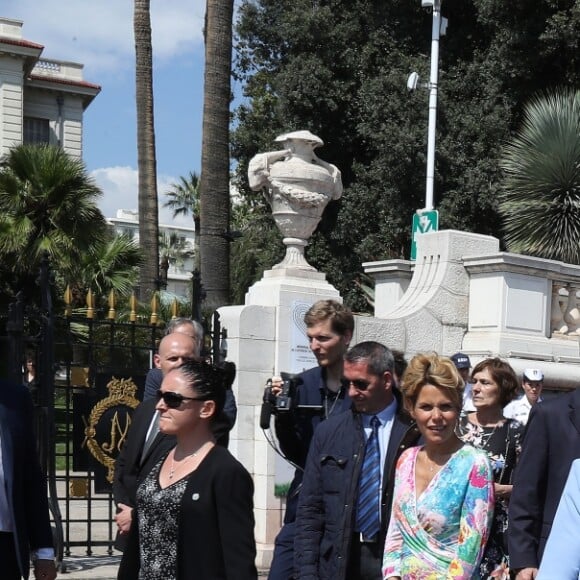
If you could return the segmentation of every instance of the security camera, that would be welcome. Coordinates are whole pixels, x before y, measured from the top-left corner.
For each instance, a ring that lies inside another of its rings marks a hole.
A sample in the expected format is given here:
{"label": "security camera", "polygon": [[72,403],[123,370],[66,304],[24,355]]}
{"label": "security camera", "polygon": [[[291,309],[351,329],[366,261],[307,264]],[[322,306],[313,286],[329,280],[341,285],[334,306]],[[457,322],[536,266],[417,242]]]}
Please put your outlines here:
{"label": "security camera", "polygon": [[407,82],[407,90],[412,91],[416,90],[419,82],[419,74],[415,72],[412,72],[409,76]]}

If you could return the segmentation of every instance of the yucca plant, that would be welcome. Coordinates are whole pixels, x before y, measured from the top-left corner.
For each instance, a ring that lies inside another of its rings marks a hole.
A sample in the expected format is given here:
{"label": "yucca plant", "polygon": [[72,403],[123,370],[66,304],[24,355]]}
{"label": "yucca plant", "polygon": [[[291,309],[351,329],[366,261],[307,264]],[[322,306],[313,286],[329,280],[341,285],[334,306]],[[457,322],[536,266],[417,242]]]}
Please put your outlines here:
{"label": "yucca plant", "polygon": [[503,222],[506,246],[511,251],[580,265],[580,91],[561,89],[534,98],[526,107],[522,127],[506,147],[501,166],[505,173],[505,181],[499,209]]}

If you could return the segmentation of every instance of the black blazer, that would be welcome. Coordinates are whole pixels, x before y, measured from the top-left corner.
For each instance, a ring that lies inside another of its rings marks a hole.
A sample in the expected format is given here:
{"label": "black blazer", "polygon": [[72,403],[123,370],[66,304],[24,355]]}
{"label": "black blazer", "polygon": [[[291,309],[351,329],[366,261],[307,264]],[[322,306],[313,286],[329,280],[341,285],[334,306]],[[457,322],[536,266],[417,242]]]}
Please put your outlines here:
{"label": "black blazer", "polygon": [[143,448],[148,430],[155,412],[156,400],[149,400],[143,402],[135,409],[127,439],[120,452],[115,464],[115,468],[113,484],[113,495],[116,503],[122,503],[134,507],[139,475],[146,475],[157,462],[163,456],[175,445],[175,437],[159,433],[147,451],[146,456],[142,457]]}
{"label": "black blazer", "polygon": [[[134,507],[139,477],[147,474],[153,467],[175,444],[175,438],[159,432],[144,456],[142,452],[148,430],[155,412],[156,400],[150,400],[142,403],[136,408],[132,416],[132,420],[127,439],[116,460],[113,484],[113,496],[116,504],[122,503]],[[115,541],[115,548],[124,552],[127,545],[129,535],[118,535]]]}
{"label": "black blazer", "polygon": [[[257,580],[257,570],[255,565],[256,551],[254,536],[253,483],[249,473],[226,449],[216,445],[204,459],[196,471],[191,474],[182,499],[178,524],[178,580]],[[117,577],[121,580],[137,580],[139,573],[139,541],[138,528],[139,506],[137,506],[135,529],[131,536],[129,545],[123,556],[123,565]]]}
{"label": "black blazer", "polygon": [[515,472],[514,485],[509,505],[509,527],[508,536],[510,567],[515,570],[527,567],[538,567],[551,529],[557,507],[573,460],[580,457],[580,388],[575,391],[537,404],[532,407],[525,433],[522,450]]}
{"label": "black blazer", "polygon": [[2,449],[2,464],[9,507],[14,525],[14,537],[21,574],[25,578],[29,578],[30,558],[30,551],[53,546],[46,487],[46,483],[38,459],[34,428],[32,399],[26,387],[0,381],[0,433]]}

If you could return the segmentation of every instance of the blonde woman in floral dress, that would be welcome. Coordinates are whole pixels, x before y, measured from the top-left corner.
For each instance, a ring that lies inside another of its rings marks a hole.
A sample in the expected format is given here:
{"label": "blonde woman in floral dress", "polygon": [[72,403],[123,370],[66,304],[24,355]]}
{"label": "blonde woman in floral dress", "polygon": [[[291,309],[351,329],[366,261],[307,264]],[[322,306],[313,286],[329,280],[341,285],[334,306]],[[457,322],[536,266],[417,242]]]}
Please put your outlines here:
{"label": "blonde woman in floral dress", "polygon": [[512,489],[513,472],[520,453],[524,426],[514,419],[506,419],[503,415],[503,407],[516,397],[519,388],[517,376],[510,365],[498,358],[490,358],[482,361],[475,366],[472,373],[473,403],[476,410],[461,417],[457,433],[462,440],[486,452],[491,462],[494,476],[496,503],[492,530],[479,570],[482,579],[509,580],[509,559],[507,547],[508,504]]}
{"label": "blonde woman in floral dress", "polygon": [[466,580],[478,577],[478,568],[491,525],[494,504],[493,479],[491,468],[486,454],[462,442],[454,432],[461,411],[463,382],[450,359],[432,354],[413,357],[403,377],[402,386],[405,407],[415,420],[424,440],[424,446],[412,448],[403,453],[398,460],[392,514],[386,539],[383,563],[383,578],[390,580]]}

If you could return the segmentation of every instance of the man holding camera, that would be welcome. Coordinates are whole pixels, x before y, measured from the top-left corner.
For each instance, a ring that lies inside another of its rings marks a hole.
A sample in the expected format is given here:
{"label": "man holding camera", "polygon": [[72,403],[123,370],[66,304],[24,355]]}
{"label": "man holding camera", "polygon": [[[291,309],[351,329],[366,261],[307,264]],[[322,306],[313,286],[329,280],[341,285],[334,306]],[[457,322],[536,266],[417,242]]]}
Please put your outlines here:
{"label": "man holding camera", "polygon": [[[312,305],[304,317],[310,347],[319,365],[302,373],[295,378],[295,389],[290,408],[282,410],[274,404],[276,434],[282,451],[287,459],[296,465],[296,471],[288,492],[284,524],[276,539],[273,559],[268,580],[287,580],[293,575],[295,520],[304,467],[314,432],[319,423],[330,416],[336,415],[350,409],[351,405],[343,379],[343,359],[353,335],[354,319],[351,311],[335,300],[321,300]],[[283,381],[275,376],[272,380],[272,394],[276,396],[283,394]],[[320,412],[306,411],[307,406],[319,408]]]}

